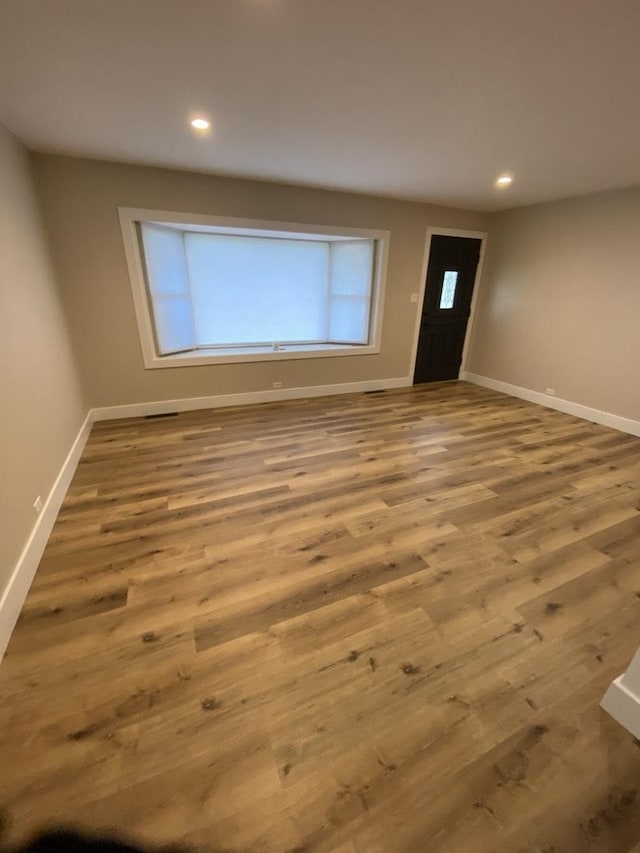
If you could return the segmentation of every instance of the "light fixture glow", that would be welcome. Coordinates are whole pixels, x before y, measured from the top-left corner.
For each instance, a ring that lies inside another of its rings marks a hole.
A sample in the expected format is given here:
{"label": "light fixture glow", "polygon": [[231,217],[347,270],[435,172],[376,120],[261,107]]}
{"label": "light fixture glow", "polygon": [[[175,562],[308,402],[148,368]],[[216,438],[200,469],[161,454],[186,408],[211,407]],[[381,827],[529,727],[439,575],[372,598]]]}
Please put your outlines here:
{"label": "light fixture glow", "polygon": [[503,174],[498,177],[495,183],[496,187],[501,188],[505,188],[511,185],[513,181],[513,176],[509,174]]}
{"label": "light fixture glow", "polygon": [[197,117],[192,119],[190,123],[193,128],[197,130],[206,130],[210,128],[210,122],[206,119],[202,117]]}

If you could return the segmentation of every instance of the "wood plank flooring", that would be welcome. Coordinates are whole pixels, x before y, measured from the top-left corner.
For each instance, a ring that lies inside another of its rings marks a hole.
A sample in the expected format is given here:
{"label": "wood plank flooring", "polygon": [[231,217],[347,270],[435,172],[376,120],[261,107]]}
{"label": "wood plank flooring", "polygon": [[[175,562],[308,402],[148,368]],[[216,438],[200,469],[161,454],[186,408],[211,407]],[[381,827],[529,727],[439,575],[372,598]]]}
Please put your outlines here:
{"label": "wood plank flooring", "polygon": [[629,853],[640,841],[640,745],[597,706],[607,686],[625,668],[640,642],[640,439],[464,383],[445,383],[419,388],[96,424],[93,430],[0,671],[0,805],[10,817],[10,839],[53,822],[109,829],[146,842],[175,842],[228,853],[562,853]]}

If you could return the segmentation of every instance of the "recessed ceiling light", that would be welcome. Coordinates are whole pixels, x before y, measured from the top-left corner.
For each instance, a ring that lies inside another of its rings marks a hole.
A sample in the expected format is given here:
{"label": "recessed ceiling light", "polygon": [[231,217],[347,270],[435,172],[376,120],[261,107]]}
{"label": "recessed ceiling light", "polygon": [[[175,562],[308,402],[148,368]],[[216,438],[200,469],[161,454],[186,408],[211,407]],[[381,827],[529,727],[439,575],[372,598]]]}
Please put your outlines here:
{"label": "recessed ceiling light", "polygon": [[513,181],[513,176],[507,173],[500,175],[497,179],[495,183],[496,187],[501,188],[505,188],[511,185]]}
{"label": "recessed ceiling light", "polygon": [[191,120],[190,124],[193,128],[197,130],[206,130],[210,128],[210,121],[202,117],[196,117]]}

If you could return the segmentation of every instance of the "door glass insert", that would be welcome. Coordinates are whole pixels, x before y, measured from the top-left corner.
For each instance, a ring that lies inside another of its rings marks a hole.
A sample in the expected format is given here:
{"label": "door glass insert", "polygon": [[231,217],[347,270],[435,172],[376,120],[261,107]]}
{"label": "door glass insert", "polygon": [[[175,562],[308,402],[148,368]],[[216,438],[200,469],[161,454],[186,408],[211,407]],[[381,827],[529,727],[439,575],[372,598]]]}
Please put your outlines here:
{"label": "door glass insert", "polygon": [[458,271],[445,271],[444,273],[439,308],[442,309],[449,309],[453,308],[455,297],[456,288],[458,275]]}

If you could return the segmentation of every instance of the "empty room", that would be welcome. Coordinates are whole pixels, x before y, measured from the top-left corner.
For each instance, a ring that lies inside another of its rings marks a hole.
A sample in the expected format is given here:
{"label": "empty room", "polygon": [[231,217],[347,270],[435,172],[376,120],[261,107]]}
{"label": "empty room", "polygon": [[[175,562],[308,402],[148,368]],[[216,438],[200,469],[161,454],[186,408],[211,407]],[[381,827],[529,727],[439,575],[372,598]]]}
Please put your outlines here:
{"label": "empty room", "polygon": [[0,743],[0,850],[4,853],[520,853],[640,853],[640,3],[631,0],[0,0]]}

